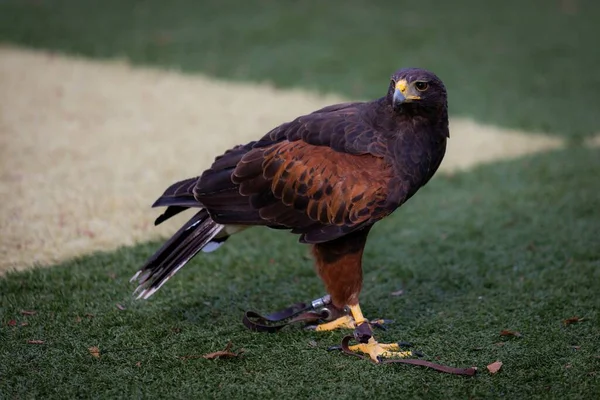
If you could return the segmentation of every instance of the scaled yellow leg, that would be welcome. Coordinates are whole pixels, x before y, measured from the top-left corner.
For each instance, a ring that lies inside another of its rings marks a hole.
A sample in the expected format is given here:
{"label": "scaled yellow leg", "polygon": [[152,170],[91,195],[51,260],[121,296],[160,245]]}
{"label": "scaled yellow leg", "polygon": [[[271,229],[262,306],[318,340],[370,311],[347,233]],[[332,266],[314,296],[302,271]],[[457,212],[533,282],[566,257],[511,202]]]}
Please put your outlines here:
{"label": "scaled yellow leg", "polygon": [[364,317],[363,315],[359,304],[354,305],[348,306],[353,316],[357,326],[367,321]]}

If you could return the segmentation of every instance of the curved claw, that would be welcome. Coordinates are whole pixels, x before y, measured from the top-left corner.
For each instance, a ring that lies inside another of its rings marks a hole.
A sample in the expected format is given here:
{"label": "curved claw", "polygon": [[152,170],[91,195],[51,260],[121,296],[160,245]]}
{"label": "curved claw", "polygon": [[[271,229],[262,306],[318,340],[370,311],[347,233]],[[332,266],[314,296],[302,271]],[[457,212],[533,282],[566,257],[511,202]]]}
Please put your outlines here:
{"label": "curved claw", "polygon": [[380,329],[380,330],[387,331],[387,329],[386,325],[393,323],[395,321],[388,319],[376,319],[369,322],[373,328]]}

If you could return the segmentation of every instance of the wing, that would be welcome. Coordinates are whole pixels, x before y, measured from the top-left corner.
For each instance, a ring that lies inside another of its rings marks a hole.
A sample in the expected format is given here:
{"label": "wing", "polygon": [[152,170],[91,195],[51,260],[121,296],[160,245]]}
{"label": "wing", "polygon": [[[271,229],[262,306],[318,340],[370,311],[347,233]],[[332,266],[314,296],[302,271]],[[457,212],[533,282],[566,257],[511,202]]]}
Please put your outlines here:
{"label": "wing", "polygon": [[208,211],[213,219],[220,224],[265,225],[276,228],[285,228],[302,235],[300,241],[315,243],[328,241],[370,225],[387,215],[400,205],[406,195],[406,187],[399,183],[388,153],[392,133],[379,126],[378,103],[348,103],[327,107],[279,126],[258,141],[234,148],[216,159],[211,168],[204,172],[193,191],[195,197]]}
{"label": "wing", "polygon": [[337,152],[328,147],[311,145],[302,141],[285,141],[265,148],[256,148],[245,155],[238,164],[232,175],[232,181],[239,186],[239,193],[249,198],[252,208],[256,209],[260,218],[272,225],[291,228],[292,232],[302,234],[302,242],[315,243],[329,241],[361,228],[372,224],[392,212],[396,207],[388,203],[393,173],[391,166],[382,158],[371,155],[355,155]]}
{"label": "wing", "polygon": [[299,117],[292,121],[281,125],[272,130],[257,142],[252,142],[252,147],[264,147],[283,140],[293,141],[300,140],[318,146],[326,146],[336,151],[352,154],[370,154],[381,157],[388,154],[385,137],[386,129],[379,126],[379,121],[384,120],[378,116],[382,106],[380,101],[364,103],[344,103],[326,107],[309,114]]}

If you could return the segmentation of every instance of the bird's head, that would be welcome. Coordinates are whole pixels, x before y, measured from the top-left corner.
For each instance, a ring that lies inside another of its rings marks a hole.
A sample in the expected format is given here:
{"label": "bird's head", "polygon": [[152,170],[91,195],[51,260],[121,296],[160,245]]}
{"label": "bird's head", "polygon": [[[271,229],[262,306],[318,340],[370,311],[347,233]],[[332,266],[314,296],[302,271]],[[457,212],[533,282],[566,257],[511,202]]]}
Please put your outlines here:
{"label": "bird's head", "polygon": [[397,113],[408,108],[425,110],[429,109],[436,110],[447,107],[447,98],[446,89],[443,83],[436,75],[429,71],[417,68],[405,68],[398,71],[392,75],[387,97],[389,102]]}

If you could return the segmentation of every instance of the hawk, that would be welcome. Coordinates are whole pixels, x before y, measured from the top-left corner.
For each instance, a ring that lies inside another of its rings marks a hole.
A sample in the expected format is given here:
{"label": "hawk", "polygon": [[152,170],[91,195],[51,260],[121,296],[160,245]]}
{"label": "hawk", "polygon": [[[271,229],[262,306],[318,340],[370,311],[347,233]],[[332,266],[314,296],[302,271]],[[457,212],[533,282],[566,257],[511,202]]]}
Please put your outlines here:
{"label": "hawk", "polygon": [[[138,298],[148,298],[200,251],[209,252],[217,249],[233,234],[249,227],[262,226],[289,231],[299,236],[299,241],[312,247],[317,271],[334,305],[339,308],[349,307],[350,314],[317,326],[317,331],[366,326],[370,323],[363,315],[359,303],[362,281],[362,255],[370,229],[377,222],[388,216],[409,199],[432,178],[443,159],[449,134],[446,88],[442,81],[430,71],[416,68],[405,68],[393,73],[385,96],[369,102],[354,102],[331,105],[277,126],[257,141],[234,147],[216,158],[211,166],[199,176],[172,184],[152,207],[168,207],[155,221],[156,225],[187,209],[195,210],[194,216],[175,233],[143,266],[132,279],[138,281]],[[353,349],[364,353],[376,361],[381,357],[404,356],[396,344],[379,344],[368,328],[367,333]]]}

